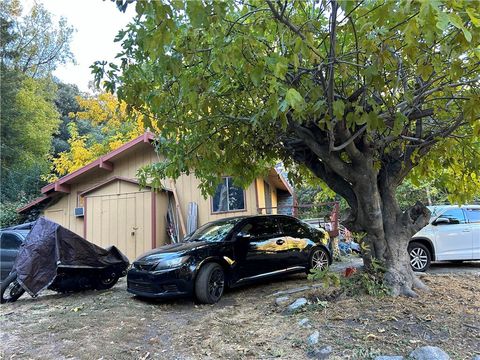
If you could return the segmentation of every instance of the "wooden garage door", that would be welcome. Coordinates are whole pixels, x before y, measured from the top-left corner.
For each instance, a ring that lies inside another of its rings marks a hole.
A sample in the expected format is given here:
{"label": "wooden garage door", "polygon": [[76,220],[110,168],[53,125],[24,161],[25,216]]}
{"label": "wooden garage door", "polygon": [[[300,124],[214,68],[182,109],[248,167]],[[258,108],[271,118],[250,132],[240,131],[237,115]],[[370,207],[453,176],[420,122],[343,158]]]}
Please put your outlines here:
{"label": "wooden garage door", "polygon": [[111,245],[115,245],[132,261],[138,256],[151,249],[151,196],[150,192],[138,192],[126,194],[115,195],[87,196],[86,230],[87,240],[105,248]]}

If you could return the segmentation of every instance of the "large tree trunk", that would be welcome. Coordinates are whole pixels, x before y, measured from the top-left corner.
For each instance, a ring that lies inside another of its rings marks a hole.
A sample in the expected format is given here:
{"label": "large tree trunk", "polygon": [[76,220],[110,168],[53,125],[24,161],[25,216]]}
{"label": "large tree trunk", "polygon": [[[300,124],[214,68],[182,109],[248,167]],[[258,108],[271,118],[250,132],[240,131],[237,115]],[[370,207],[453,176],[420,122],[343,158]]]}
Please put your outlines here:
{"label": "large tree trunk", "polygon": [[367,246],[364,256],[364,263],[367,268],[371,267],[373,258],[386,265],[385,282],[391,289],[392,295],[416,296],[415,289],[426,289],[425,285],[418,279],[411,269],[407,247],[412,236],[428,223],[430,212],[423,204],[417,203],[405,212],[401,212],[395,197],[395,190],[413,166],[409,156],[404,160],[400,155],[402,150],[397,148],[385,153],[379,161],[370,150],[371,145],[360,139],[357,144],[350,142],[344,147],[348,158],[343,160],[339,154],[330,150],[328,144],[322,142],[321,134],[316,135],[313,130],[293,124],[292,127],[298,137],[302,139],[306,147],[294,147],[290,150],[294,160],[307,166],[315,175],[323,180],[333,190],[347,201],[351,209],[350,215],[343,223],[349,230],[366,234],[364,241]]}
{"label": "large tree trunk", "polygon": [[424,205],[418,202],[405,212],[401,212],[395,197],[396,183],[388,184],[388,178],[378,175],[373,171],[367,171],[365,175],[357,177],[357,181],[353,188],[357,200],[356,213],[352,214],[348,224],[354,231],[367,233],[364,239],[367,249],[363,256],[365,265],[368,269],[372,264],[373,259],[379,260],[387,269],[384,280],[386,285],[390,287],[392,295],[416,296],[415,289],[428,289],[418,278],[411,268],[407,247],[412,236],[428,223],[430,212]]}

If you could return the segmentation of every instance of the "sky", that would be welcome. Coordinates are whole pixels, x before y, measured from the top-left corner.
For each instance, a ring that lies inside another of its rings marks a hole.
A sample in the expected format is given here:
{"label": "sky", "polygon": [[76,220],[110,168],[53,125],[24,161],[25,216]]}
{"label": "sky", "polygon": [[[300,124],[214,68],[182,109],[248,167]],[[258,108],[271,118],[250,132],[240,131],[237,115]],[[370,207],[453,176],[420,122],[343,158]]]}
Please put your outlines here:
{"label": "sky", "polygon": [[[89,66],[98,60],[114,61],[114,57],[120,50],[120,44],[113,41],[116,35],[134,16],[134,6],[130,5],[125,13],[120,12],[116,7],[115,3],[109,0],[37,0],[38,3],[42,3],[53,16],[54,22],[58,21],[60,17],[65,17],[68,23],[76,29],[70,46],[76,60],[76,64],[68,64],[59,66],[53,74],[65,83],[76,84],[81,91],[90,92],[87,85],[94,79]],[[23,0],[22,4],[25,12],[32,7],[34,0]]]}

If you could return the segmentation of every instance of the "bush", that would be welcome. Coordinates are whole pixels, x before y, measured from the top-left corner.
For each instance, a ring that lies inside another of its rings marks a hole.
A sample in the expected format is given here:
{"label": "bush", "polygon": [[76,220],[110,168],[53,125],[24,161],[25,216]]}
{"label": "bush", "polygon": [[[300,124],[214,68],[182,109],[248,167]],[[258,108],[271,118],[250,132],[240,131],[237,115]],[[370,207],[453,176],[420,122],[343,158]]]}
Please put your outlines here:
{"label": "bush", "polygon": [[24,222],[25,219],[23,215],[17,213],[16,210],[23,206],[27,203],[26,199],[21,199],[20,201],[16,201],[12,202],[7,201],[0,204],[0,227],[2,228],[18,224]]}
{"label": "bush", "polygon": [[312,269],[310,274],[309,274],[307,279],[323,281],[324,287],[327,288],[334,287],[340,290],[339,295],[343,294],[349,296],[355,296],[365,294],[380,297],[385,296],[389,294],[389,288],[384,283],[385,267],[377,260],[373,260],[371,268],[365,271],[353,271],[350,276],[346,276],[332,272],[328,269],[324,270],[319,269],[315,270]]}

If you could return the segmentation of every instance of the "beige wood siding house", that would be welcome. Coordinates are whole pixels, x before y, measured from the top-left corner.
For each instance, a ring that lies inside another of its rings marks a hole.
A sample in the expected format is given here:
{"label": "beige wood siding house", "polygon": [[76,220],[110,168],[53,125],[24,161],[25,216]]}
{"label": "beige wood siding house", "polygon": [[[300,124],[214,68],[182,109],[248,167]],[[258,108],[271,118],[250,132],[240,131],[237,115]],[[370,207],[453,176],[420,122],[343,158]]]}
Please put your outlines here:
{"label": "beige wood siding house", "polygon": [[[275,213],[278,191],[293,197],[293,191],[283,177],[273,169],[267,177],[257,179],[248,188],[243,190],[243,201],[238,194],[241,190],[226,186],[227,196],[215,198],[215,206],[213,197],[204,198],[198,188],[199,180],[192,175],[183,175],[175,181],[164,181],[162,191],[155,192],[150,189],[141,189],[136,179],[138,169],[147,164],[158,162],[159,158],[151,144],[154,138],[154,134],[146,133],[114,151],[42,188],[42,196],[18,211],[24,213],[36,208],[41,209],[41,214],[102,247],[114,245],[124,252],[131,261],[146,251],[169,242],[166,219],[169,203],[175,209],[181,238],[185,235],[184,225],[187,220],[189,203],[196,203],[198,207],[197,227],[212,220],[241,215],[251,215],[263,212],[265,207],[274,208],[268,211]],[[218,201],[230,208],[232,202],[229,193],[233,188],[236,192],[240,202],[233,205],[234,209],[219,209]],[[78,215],[82,210],[83,216]]]}

